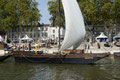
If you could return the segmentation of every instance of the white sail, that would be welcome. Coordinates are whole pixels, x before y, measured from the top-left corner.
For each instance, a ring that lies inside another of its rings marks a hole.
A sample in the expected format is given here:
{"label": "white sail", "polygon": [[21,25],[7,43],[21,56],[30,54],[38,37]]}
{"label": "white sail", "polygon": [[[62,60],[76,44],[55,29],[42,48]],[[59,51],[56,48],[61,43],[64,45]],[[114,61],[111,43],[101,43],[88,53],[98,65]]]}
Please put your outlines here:
{"label": "white sail", "polygon": [[65,37],[62,45],[60,49],[60,51],[64,50],[72,46],[76,47],[74,48],[78,47],[83,40],[86,32],[85,29],[85,27],[81,11],[80,10],[79,6],[76,0],[62,0],[62,2],[64,10],[65,15],[66,27]]}
{"label": "white sail", "polygon": [[78,47],[79,47],[81,43],[83,40],[82,38],[80,41],[76,43],[73,47],[73,51],[74,50]]}

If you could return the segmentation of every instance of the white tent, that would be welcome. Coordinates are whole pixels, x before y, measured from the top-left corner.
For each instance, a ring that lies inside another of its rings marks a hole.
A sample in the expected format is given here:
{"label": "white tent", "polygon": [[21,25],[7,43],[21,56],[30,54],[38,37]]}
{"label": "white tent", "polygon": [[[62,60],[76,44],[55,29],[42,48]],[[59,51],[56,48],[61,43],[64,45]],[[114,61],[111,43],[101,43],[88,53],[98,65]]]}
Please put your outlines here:
{"label": "white tent", "polygon": [[33,39],[28,37],[26,34],[24,37],[19,40],[25,40],[32,41]]}
{"label": "white tent", "polygon": [[100,35],[96,37],[97,42],[107,42],[105,41],[109,38],[106,36],[105,35],[102,31]]}
{"label": "white tent", "polygon": [[113,40],[120,39],[120,32],[115,36],[114,35]]}
{"label": "white tent", "polygon": [[4,40],[0,34],[0,41],[3,41]]}

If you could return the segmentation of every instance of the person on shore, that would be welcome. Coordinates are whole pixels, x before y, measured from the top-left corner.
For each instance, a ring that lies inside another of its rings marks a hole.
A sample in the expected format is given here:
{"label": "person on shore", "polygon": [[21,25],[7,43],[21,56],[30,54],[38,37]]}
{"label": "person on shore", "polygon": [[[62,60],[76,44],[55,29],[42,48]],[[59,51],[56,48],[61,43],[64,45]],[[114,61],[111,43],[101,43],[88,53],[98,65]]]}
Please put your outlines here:
{"label": "person on shore", "polygon": [[113,46],[112,42],[110,45],[111,49]]}
{"label": "person on shore", "polygon": [[115,41],[112,42],[113,46],[115,45]]}
{"label": "person on shore", "polygon": [[91,42],[91,46],[93,46],[93,42]]}
{"label": "person on shore", "polygon": [[31,49],[31,41],[29,44],[29,52]]}
{"label": "person on shore", "polygon": [[25,44],[25,50],[27,50],[27,44]]}
{"label": "person on shore", "polygon": [[97,45],[98,49],[100,49],[100,44],[98,42]]}
{"label": "person on shore", "polygon": [[20,51],[20,45],[18,43],[18,51]]}
{"label": "person on shore", "polygon": [[88,49],[87,48],[87,44],[84,45],[84,50]]}
{"label": "person on shore", "polygon": [[88,51],[90,49],[90,45],[88,43]]}
{"label": "person on shore", "polygon": [[23,49],[24,51],[24,43],[22,47]]}
{"label": "person on shore", "polygon": [[48,47],[48,42],[46,40],[46,44],[45,45],[47,49]]}

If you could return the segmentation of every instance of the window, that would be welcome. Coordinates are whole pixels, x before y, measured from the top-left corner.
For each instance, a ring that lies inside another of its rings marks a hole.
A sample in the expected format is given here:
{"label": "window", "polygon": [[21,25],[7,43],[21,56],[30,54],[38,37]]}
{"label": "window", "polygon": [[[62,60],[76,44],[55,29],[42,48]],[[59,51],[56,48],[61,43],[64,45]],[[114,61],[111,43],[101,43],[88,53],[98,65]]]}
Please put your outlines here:
{"label": "window", "polygon": [[17,29],[15,29],[15,32],[17,32]]}
{"label": "window", "polygon": [[53,38],[55,38],[55,35],[53,35]]}
{"label": "window", "polygon": [[14,34],[12,34],[12,39],[14,36]]}
{"label": "window", "polygon": [[42,33],[42,37],[44,37],[44,33]]}
{"label": "window", "polygon": [[13,32],[14,32],[13,28],[12,31]]}
{"label": "window", "polygon": [[26,28],[26,32],[28,32],[28,28]]}
{"label": "window", "polygon": [[32,33],[32,28],[31,31]]}
{"label": "window", "polygon": [[36,37],[35,33],[34,35],[34,39]]}
{"label": "window", "polygon": [[46,28],[46,32],[48,29],[49,28]]}
{"label": "window", "polygon": [[53,30],[53,33],[55,33],[55,30]]}
{"label": "window", "polygon": [[8,37],[9,35],[9,39],[11,37],[9,33]]}
{"label": "window", "polygon": [[49,36],[47,35],[49,34],[45,33],[45,37]]}
{"label": "window", "polygon": [[30,37],[32,38],[32,33],[30,33]]}
{"label": "window", "polygon": [[44,30],[43,26],[42,28],[42,32]]}
{"label": "window", "polygon": [[38,37],[40,37],[40,34],[38,32]]}
{"label": "window", "polygon": [[23,33],[24,32],[24,28],[22,28]]}

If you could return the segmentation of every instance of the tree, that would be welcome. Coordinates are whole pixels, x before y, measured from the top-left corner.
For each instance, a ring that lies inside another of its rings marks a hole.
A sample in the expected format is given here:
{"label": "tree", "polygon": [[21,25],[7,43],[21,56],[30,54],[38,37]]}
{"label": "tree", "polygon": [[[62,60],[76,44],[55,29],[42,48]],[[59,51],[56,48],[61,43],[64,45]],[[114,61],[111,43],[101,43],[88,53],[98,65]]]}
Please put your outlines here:
{"label": "tree", "polygon": [[85,8],[87,7],[88,3],[88,1],[86,0],[78,0],[78,3],[82,12],[82,14],[84,18],[85,22],[87,19],[87,14],[86,16],[87,10]]}
{"label": "tree", "polygon": [[[101,21],[103,22],[104,26],[105,32],[108,32],[107,26],[110,26],[112,23],[112,4],[111,0],[106,0],[104,1],[99,1],[101,6],[100,5],[101,10],[100,8],[101,13],[100,11],[101,15]],[[110,28],[109,27],[109,29],[110,29]]]}
{"label": "tree", "polygon": [[[8,11],[6,8],[6,6],[9,6],[6,4],[10,2],[7,0],[1,0],[0,3],[0,25],[1,29],[6,30],[4,31],[8,31],[10,29],[9,25],[10,27],[10,23],[9,23],[11,20],[11,16],[8,15],[12,13],[6,11]],[[14,4],[13,3],[13,5],[14,5]]]}
{"label": "tree", "polygon": [[49,8],[48,9],[50,13],[50,15],[52,15],[51,19],[50,17],[50,21],[51,21],[53,26],[56,26],[54,25],[58,26],[59,26],[59,25],[64,27],[64,25],[65,21],[63,7],[61,2],[60,5],[60,16],[59,13],[59,0],[54,0],[56,1],[50,1],[48,2]]}
{"label": "tree", "polygon": [[4,31],[8,31],[12,28],[19,28],[19,30],[23,30],[21,29],[26,26],[32,27],[36,27],[38,24],[39,19],[40,21],[41,14],[40,14],[38,9],[37,7],[38,3],[36,2],[34,1],[36,0],[1,0],[0,3],[0,25],[1,29],[6,30]]}
{"label": "tree", "polygon": [[116,35],[118,33],[120,24],[119,22],[120,20],[120,0],[114,0],[112,3],[112,18],[113,24],[117,24],[113,26],[117,29],[116,30],[115,32],[117,32]]}
{"label": "tree", "polygon": [[[116,27],[120,25],[119,20],[120,22],[120,0],[77,0],[79,4],[81,11],[82,11],[85,22],[91,22],[93,26],[95,24],[102,25],[100,24],[104,25],[104,32],[107,32],[105,33],[109,32],[108,30],[110,30],[110,32],[113,30],[113,28],[117,28],[119,27]],[[49,8],[48,8],[50,12],[50,14],[53,16],[49,19],[54,23],[55,23],[56,26],[59,22],[59,18],[58,13],[59,13],[58,8],[59,10],[58,5],[58,0],[54,0],[56,1],[50,1],[48,2]],[[63,6],[61,10],[62,23],[64,26],[64,21],[65,21],[64,17]],[[116,24],[116,26],[112,25],[115,24]]]}

